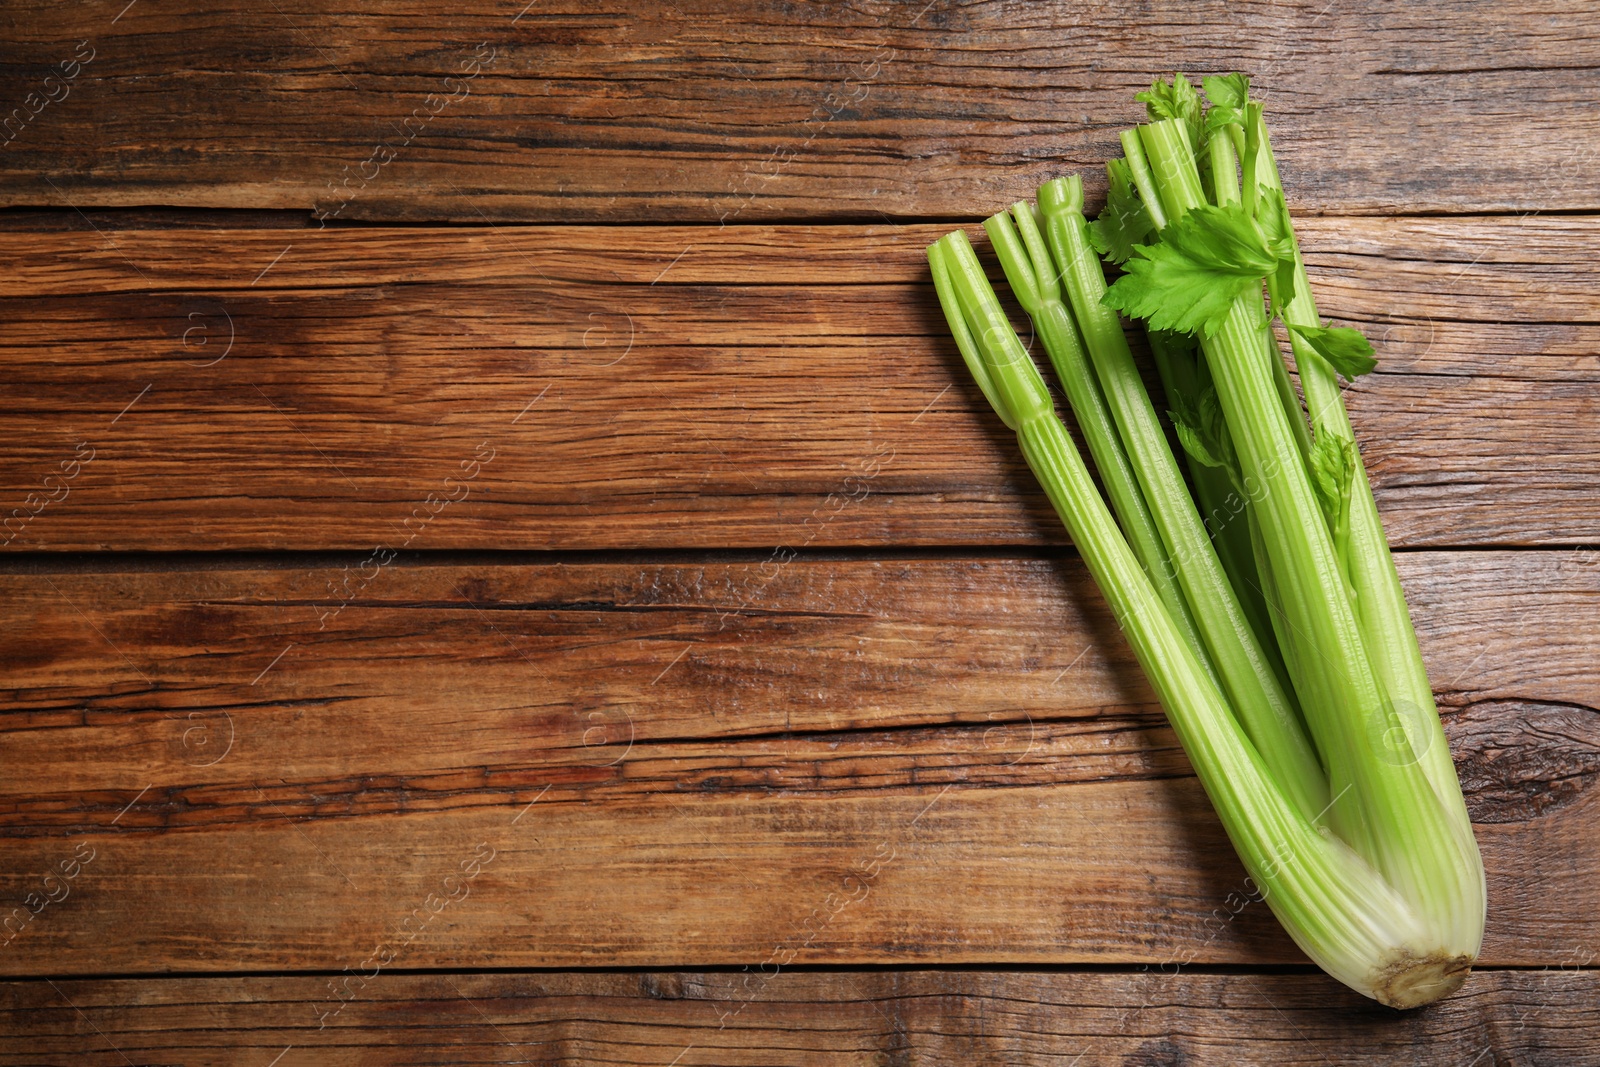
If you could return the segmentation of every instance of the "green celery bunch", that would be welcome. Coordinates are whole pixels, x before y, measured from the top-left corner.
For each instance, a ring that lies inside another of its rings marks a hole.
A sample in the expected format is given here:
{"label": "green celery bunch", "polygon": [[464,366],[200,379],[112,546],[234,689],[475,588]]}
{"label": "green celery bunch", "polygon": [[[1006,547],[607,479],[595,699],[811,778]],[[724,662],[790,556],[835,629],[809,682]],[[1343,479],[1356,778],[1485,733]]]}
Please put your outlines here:
{"label": "green celery bunch", "polygon": [[[1124,158],[1110,161],[1108,205],[1092,223],[1085,218],[1079,179],[1058,179],[984,224],[1011,288],[1031,318],[1063,386],[1106,490],[1103,499],[963,232],[950,233],[927,250],[935,286],[956,344],[980,389],[1011,430],[1126,633],[1245,866],[1291,937],[1325,970],[1354,989],[1397,1008],[1428,1003],[1460,986],[1482,944],[1485,898],[1483,869],[1400,585],[1337,383],[1373,369],[1373,349],[1357,330],[1323,324],[1316,310],[1263,118],[1242,74],[1203,80],[1208,104],[1181,74],[1140,94],[1152,121],[1122,134]],[[1144,323],[1189,477],[1187,484],[1133,361],[1118,312]],[[1294,388],[1273,323],[1284,327],[1309,411]],[[1122,268],[1109,286],[1098,255]]]}

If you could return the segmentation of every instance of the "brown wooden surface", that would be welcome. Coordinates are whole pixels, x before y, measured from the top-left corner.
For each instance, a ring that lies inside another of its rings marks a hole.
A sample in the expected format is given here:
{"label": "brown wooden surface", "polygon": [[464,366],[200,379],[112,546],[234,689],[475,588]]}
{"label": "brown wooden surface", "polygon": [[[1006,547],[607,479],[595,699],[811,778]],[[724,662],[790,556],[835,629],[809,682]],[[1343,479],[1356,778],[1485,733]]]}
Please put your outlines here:
{"label": "brown wooden surface", "polygon": [[1593,971],[1549,970],[1484,974],[1442,1004],[1408,1014],[1389,1011],[1312,975],[1106,974],[965,971],[668,973],[379,976],[350,990],[359,994],[342,1007],[327,977],[87,981],[0,985],[0,1064],[37,1064],[42,1057],[94,1067],[177,1062],[196,1067],[273,1063],[277,1067],[458,1064],[793,1065],[873,1067],[896,1064],[1135,1067],[1204,1063],[1296,1067],[1349,1063],[1356,1048],[1364,1061],[1421,1064],[1556,1064],[1585,1067],[1600,1063],[1600,984]]}
{"label": "brown wooden surface", "polygon": [[[1599,1063],[1600,863],[1600,434],[1600,182],[1592,85],[1600,38],[1588,4],[1369,4],[656,4],[182,3],[28,1],[5,8],[0,47],[0,876],[0,1062],[24,1064],[845,1063],[898,1064]],[[1491,912],[1483,965],[1452,999],[1404,1016],[1373,1007],[1309,968],[1256,901],[1106,612],[1002,431],[966,381],[926,284],[922,246],[1067,172],[1084,173],[1093,199],[1137,89],[1172,68],[1251,71],[1265,97],[1322,310],[1379,341],[1381,368],[1348,393],[1489,869]]]}
{"label": "brown wooden surface", "polygon": [[[77,849],[95,852],[67,896],[24,927],[0,959],[9,974],[328,968],[358,963],[483,842],[494,857],[431,936],[406,945],[405,967],[734,964],[764,955],[776,938],[797,962],[1291,962],[1300,959],[1261,906],[1214,911],[1245,878],[1082,567],[1073,560],[951,560],[392,566],[346,592],[347,573],[329,567],[12,573],[0,587],[10,645],[7,779],[0,814],[11,871],[0,888],[18,898]],[[1533,966],[1564,953],[1600,950],[1592,899],[1600,868],[1596,662],[1600,633],[1569,625],[1600,608],[1600,562],[1592,554],[1431,552],[1400,557],[1484,849],[1494,913],[1484,964]]]}
{"label": "brown wooden surface", "polygon": [[[5,246],[0,328],[13,442],[0,457],[0,484],[13,512],[82,443],[95,457],[65,497],[16,530],[10,549],[537,548],[1011,544],[1064,539],[1010,438],[967,381],[927,282],[922,248],[948,226],[901,227],[439,229],[11,234]],[[1382,344],[1381,370],[1348,394],[1391,539],[1398,545],[1586,544],[1600,527],[1600,362],[1600,227],[1592,218],[1306,220],[1305,242],[1324,313],[1369,329]],[[470,485],[443,485],[482,445],[493,458]],[[423,505],[440,491],[460,498],[432,517]]]}
{"label": "brown wooden surface", "polygon": [[387,0],[376,7],[347,0],[227,0],[191,10],[148,1],[100,0],[71,7],[34,0],[10,6],[8,38],[16,102],[85,39],[93,55],[60,102],[44,107],[1,158],[5,203],[288,207],[349,218],[690,220],[984,215],[1067,168],[1098,172],[1130,117],[1130,98],[1160,71],[1253,71],[1272,110],[1295,201],[1308,210],[1382,212],[1600,208],[1591,72],[1600,60],[1600,41],[1591,6],[1576,0],[1504,5],[1435,0],[1395,7],[1310,1],[1254,5],[1166,0],[1133,9],[1110,3],[957,4],[949,1],[834,3],[627,2],[596,9],[577,0],[498,0],[440,7],[415,0]]}

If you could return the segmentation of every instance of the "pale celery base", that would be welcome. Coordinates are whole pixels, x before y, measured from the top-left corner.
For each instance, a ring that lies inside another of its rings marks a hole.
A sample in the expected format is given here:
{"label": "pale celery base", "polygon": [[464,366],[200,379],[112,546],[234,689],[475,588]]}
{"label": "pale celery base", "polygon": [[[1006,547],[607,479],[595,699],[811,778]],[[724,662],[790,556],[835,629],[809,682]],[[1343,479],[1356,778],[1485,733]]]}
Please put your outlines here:
{"label": "pale celery base", "polygon": [[1387,1006],[1399,1009],[1410,1009],[1434,1002],[1455,991],[1465,982],[1474,960],[1471,956],[1434,954],[1422,957],[1405,953],[1397,954],[1376,973],[1370,995]]}

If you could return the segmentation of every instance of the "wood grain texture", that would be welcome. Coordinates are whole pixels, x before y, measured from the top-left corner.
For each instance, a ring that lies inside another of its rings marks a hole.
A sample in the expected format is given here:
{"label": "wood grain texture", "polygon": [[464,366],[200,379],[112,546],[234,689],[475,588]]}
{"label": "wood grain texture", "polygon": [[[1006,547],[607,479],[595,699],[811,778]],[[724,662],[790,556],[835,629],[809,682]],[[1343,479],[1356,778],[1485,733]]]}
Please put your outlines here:
{"label": "wood grain texture", "polygon": [[293,208],[341,219],[691,220],[982,215],[1066,170],[1098,167],[1116,149],[1115,132],[1142,117],[1133,93],[1167,70],[1252,72],[1269,105],[1295,201],[1307,209],[1368,212],[1593,209],[1600,205],[1589,72],[1600,62],[1600,39],[1588,5],[1570,0],[1492,5],[1436,0],[1406,6],[1157,2],[1130,11],[1114,3],[955,4],[726,2],[589,4],[486,0],[442,10],[418,0],[191,4],[29,3],[11,4],[6,42],[8,149],[0,158],[4,204],[70,206],[118,204]]}
{"label": "wood grain texture", "polygon": [[66,1063],[95,1067],[126,1067],[127,1063],[179,1063],[192,1067],[274,1063],[276,1067],[463,1064],[782,1065],[885,1067],[898,1064],[1117,1067],[1322,1067],[1330,1063],[1520,1064],[1583,1067],[1600,1064],[1600,974],[1555,966],[1542,972],[1477,972],[1460,993],[1426,1010],[1401,1013],[1377,1007],[1320,975],[1107,974],[967,971],[546,974],[378,975],[367,981],[306,977],[0,983],[0,1064]]}
{"label": "wood grain texture", "polygon": [[[845,227],[598,227],[13,234],[0,259],[0,357],[8,368],[8,445],[0,461],[8,549],[545,548],[1003,544],[1060,542],[1064,536],[1002,426],[985,411],[948,339],[925,275],[922,248],[946,226]],[[1324,313],[1369,329],[1384,361],[1347,394],[1392,541],[1409,546],[1591,543],[1600,527],[1597,380],[1600,376],[1600,222],[1565,217],[1513,219],[1307,219],[1302,229]],[[93,455],[68,486],[62,466]]]}
{"label": "wood grain texture", "polygon": [[[0,69],[0,368],[0,975],[0,1064],[331,1065],[414,1063],[1304,1065],[1350,1061],[1600,1065],[1600,552],[1600,511],[1600,215],[1593,10],[1576,0],[1413,3],[805,3],[343,0],[20,3],[6,5]],[[1382,367],[1347,394],[1411,601],[1488,871],[1491,916],[1481,969],[1457,996],[1403,1016],[1372,1006],[1308,966],[1254,895],[1120,636],[1003,430],[976,399],[927,286],[923,245],[1064,173],[1085,173],[1093,202],[1138,88],[1169,69],[1250,71],[1265,99],[1323,311],[1379,340]]]}
{"label": "wood grain texture", "polygon": [[[1080,565],[1068,560],[911,560],[676,563],[390,565],[364,581],[358,567],[31,569],[0,582],[8,648],[0,899],[24,907],[29,893],[57,893],[0,951],[0,967],[10,974],[341,968],[390,943],[401,967],[746,964],[778,952],[788,962],[1287,963],[1300,959],[1260,903],[1245,903],[1245,878]],[[1493,911],[1485,963],[1533,966],[1600,947],[1594,886],[1600,883],[1600,730],[1594,629],[1571,626],[1600,602],[1600,556],[1572,552],[1406,553],[1400,561],[1485,852]]]}

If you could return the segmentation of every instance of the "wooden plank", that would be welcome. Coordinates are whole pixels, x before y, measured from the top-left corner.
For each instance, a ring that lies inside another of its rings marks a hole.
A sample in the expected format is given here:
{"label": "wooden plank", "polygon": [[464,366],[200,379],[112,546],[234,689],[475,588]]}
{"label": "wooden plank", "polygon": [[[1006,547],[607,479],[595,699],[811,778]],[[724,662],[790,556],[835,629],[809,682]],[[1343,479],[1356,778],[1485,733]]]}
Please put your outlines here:
{"label": "wooden plank", "polygon": [[419,1],[246,3],[61,6],[37,1],[12,6],[4,61],[12,77],[0,181],[4,204],[195,206],[298,209],[337,219],[747,220],[780,217],[974,216],[1022,196],[1065,169],[1095,169],[1116,150],[1115,132],[1142,116],[1132,94],[1170,69],[1252,71],[1269,104],[1295,199],[1307,209],[1368,212],[1590,209],[1600,206],[1588,72],[1600,59],[1590,6],[1576,0],[1486,6],[1439,0],[1394,9],[1380,5],[1153,3],[1132,20],[1122,5],[1050,1],[1020,14],[1009,5],[898,4],[626,3],[598,12],[581,3],[496,0],[439,9]]}
{"label": "wooden plank", "polygon": [[[28,794],[115,790],[133,755],[159,791],[201,782],[237,788],[286,776],[380,801],[373,775],[400,775],[412,794],[424,775],[510,770],[530,759],[566,764],[582,797],[597,788],[642,796],[690,769],[679,743],[704,738],[755,738],[719,771],[702,770],[703,788],[736,792],[769,785],[759,768],[782,770],[809,734],[817,750],[794,787],[813,776],[828,792],[847,787],[852,762],[901,744],[930,761],[953,742],[937,732],[852,737],[850,731],[957,725],[996,726],[987,743],[997,772],[1032,743],[1076,746],[1081,778],[1118,777],[1142,759],[1139,729],[1159,722],[1159,713],[1083,569],[1072,561],[795,561],[775,558],[730,564],[595,564],[366,567],[339,559],[315,568],[123,571],[9,574],[0,579],[0,611],[7,612],[5,751],[17,769],[45,760],[51,771],[10,791],[13,832],[52,820]],[[500,805],[520,794],[526,784],[510,776],[479,799]],[[80,809],[62,828],[91,829],[96,816]],[[1137,774],[1184,773],[1181,763],[1145,767]],[[473,794],[455,781],[453,806]],[[429,803],[415,794],[400,807]]]}
{"label": "wooden plank", "polygon": [[[537,228],[13,234],[1,256],[0,355],[8,372],[8,443],[0,462],[7,546],[13,549],[676,547],[1059,543],[1064,537],[1005,432],[965,378],[925,280],[921,248],[946,226]],[[1306,219],[1305,243],[1326,314],[1367,327],[1380,341],[1384,363],[1348,394],[1392,540],[1406,546],[1591,543],[1600,524],[1597,413],[1600,221],[1565,216],[1545,219]]]}
{"label": "wooden plank", "polygon": [[1371,1062],[1600,1064],[1600,974],[1567,964],[1538,972],[1479,971],[1458,994],[1427,1010],[1402,1013],[1383,1009],[1319,975],[1131,974],[967,971],[819,972],[794,971],[393,975],[380,972],[370,979],[298,977],[0,983],[0,1064],[32,1064],[51,1056],[89,1067],[180,1061],[188,1067],[253,1063],[278,1067],[505,1062],[711,1065],[1076,1064],[1082,1067],[1202,1063],[1318,1067],[1328,1063]]}
{"label": "wooden plank", "polygon": [[[744,964],[779,946],[803,963],[1291,962],[1300,958],[1259,903],[1246,903],[1244,876],[1079,565],[1068,560],[914,560],[389,565],[364,581],[359,568],[168,569],[108,564],[91,573],[36,567],[0,582],[8,655],[0,834],[8,838],[0,898],[14,908],[46,889],[58,896],[18,929],[0,960],[6,974],[340,968],[393,941],[402,967]],[[1403,570],[1488,864],[1492,916],[1485,963],[1535,967],[1567,952],[1600,948],[1598,635],[1571,622],[1594,615],[1600,572],[1593,552],[1405,553]]]}

